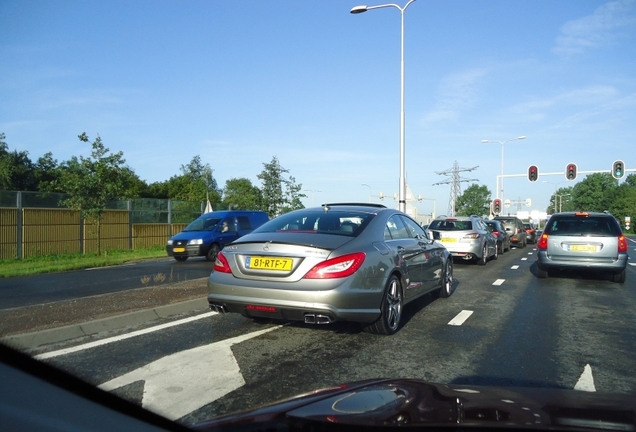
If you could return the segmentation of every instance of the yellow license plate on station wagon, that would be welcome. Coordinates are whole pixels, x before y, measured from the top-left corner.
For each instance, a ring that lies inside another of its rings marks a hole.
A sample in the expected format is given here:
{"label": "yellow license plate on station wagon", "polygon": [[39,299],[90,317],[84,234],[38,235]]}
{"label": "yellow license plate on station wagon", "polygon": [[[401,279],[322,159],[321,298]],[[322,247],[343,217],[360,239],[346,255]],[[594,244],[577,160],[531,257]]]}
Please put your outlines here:
{"label": "yellow license plate on station wagon", "polygon": [[288,271],[291,270],[293,262],[292,258],[273,257],[255,256],[251,256],[246,258],[245,263],[245,267],[249,269],[270,270]]}
{"label": "yellow license plate on station wagon", "polygon": [[457,242],[457,239],[455,238],[441,238],[441,242],[446,243],[446,242],[451,243]]}
{"label": "yellow license plate on station wagon", "polygon": [[173,252],[177,253],[181,253],[186,251],[186,249],[182,247],[175,247],[174,249],[173,247]]}
{"label": "yellow license plate on station wagon", "polygon": [[595,245],[570,245],[569,249],[570,251],[591,252],[596,252],[597,248]]}

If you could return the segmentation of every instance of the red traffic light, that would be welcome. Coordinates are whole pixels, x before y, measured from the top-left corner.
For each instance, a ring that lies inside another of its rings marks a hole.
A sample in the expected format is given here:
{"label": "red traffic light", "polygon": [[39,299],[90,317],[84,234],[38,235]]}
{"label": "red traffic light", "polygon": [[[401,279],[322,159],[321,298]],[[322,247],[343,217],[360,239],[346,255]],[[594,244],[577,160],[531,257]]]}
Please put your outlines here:
{"label": "red traffic light", "polygon": [[568,164],[566,167],[565,176],[567,180],[571,181],[576,179],[577,175],[577,165],[573,163],[572,164]]}
{"label": "red traffic light", "polygon": [[533,165],[531,165],[528,169],[528,179],[530,182],[534,182],[538,180],[539,176],[539,170],[537,166]]}
{"label": "red traffic light", "polygon": [[502,205],[501,199],[497,198],[492,201],[492,213],[495,214],[499,214],[501,213]]}

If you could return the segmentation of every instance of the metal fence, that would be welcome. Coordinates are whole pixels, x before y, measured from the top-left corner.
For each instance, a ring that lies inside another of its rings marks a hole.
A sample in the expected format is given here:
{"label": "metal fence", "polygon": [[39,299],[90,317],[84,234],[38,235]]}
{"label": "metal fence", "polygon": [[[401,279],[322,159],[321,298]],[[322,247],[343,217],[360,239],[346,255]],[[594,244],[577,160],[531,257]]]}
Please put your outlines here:
{"label": "metal fence", "polygon": [[[0,259],[19,259],[44,255],[97,252],[97,228],[96,224],[83,220],[79,212],[64,207],[60,203],[69,196],[65,194],[17,191],[0,191]],[[205,207],[205,202],[193,202],[162,199],[142,199],[114,201],[109,203],[102,219],[100,233],[100,246],[103,251],[146,248],[156,246],[163,246],[168,238],[180,231],[190,222],[202,214]]]}

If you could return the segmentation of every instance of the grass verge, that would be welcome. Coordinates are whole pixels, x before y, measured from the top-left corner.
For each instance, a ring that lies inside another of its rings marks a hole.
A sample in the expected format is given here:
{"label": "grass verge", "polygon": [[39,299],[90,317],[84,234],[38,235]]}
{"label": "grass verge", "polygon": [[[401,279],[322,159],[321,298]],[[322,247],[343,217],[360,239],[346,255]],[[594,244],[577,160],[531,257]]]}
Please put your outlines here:
{"label": "grass verge", "polygon": [[103,252],[101,256],[94,254],[76,254],[43,256],[18,260],[0,260],[0,278],[55,272],[116,265],[147,259],[156,258],[168,258],[164,247],[156,247],[147,249]]}

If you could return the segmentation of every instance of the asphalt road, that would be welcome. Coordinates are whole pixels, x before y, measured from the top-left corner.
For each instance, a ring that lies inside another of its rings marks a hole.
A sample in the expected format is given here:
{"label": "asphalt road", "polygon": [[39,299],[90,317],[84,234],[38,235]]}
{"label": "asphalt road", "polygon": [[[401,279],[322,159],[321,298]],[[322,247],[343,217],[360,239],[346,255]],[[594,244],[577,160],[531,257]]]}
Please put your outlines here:
{"label": "asphalt road", "polygon": [[[219,415],[278,400],[315,389],[368,378],[389,377],[417,378],[434,382],[477,385],[564,388],[603,392],[636,394],[636,329],[634,324],[636,305],[636,267],[629,266],[626,284],[615,284],[607,278],[570,274],[544,279],[536,279],[534,247],[515,249],[482,267],[470,264],[455,263],[456,292],[448,299],[425,298],[406,307],[403,326],[396,335],[384,337],[363,333],[357,325],[342,323],[324,326],[254,322],[234,314],[190,313],[162,323],[171,327],[131,326],[123,330],[37,348],[33,353],[107,390],[189,425]],[[631,264],[636,262],[633,241],[630,245]]]}
{"label": "asphalt road", "polygon": [[0,278],[0,310],[80,298],[151,286],[164,283],[185,281],[207,277],[211,273],[212,264],[203,257],[191,258],[184,262],[178,262],[171,258],[167,257],[161,260],[141,262],[110,267],[102,267],[83,270],[8,278]]}

